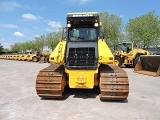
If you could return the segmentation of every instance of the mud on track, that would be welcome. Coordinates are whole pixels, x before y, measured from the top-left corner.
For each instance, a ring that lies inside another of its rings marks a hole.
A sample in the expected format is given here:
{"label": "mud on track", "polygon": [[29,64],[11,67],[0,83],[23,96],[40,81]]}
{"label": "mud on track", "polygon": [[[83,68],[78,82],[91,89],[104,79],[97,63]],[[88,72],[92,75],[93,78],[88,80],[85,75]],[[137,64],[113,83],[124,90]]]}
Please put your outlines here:
{"label": "mud on track", "polygon": [[35,83],[36,77],[39,71],[40,70],[50,65],[47,63],[37,63],[21,61],[0,60],[0,120],[61,120],[90,120],[88,119],[95,120],[102,120],[106,119],[111,120],[159,120],[160,118],[160,85],[160,77],[155,77],[139,74],[133,72],[133,68],[123,68],[127,73],[129,78],[130,86],[130,91],[129,96],[127,101],[123,101],[119,102],[115,101],[111,101],[103,102],[99,100],[99,89],[96,88],[92,90],[83,90],[73,89],[69,91],[66,95],[65,99],[60,100],[46,99],[42,99],[37,96],[35,88]]}

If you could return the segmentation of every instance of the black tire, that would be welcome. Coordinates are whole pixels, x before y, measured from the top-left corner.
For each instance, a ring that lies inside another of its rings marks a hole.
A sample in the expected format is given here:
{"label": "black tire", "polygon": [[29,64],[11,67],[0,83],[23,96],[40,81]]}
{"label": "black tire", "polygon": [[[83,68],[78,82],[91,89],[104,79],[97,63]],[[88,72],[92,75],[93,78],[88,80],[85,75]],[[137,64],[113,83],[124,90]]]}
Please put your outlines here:
{"label": "black tire", "polygon": [[48,61],[48,57],[44,57],[44,63],[47,63]]}
{"label": "black tire", "polygon": [[126,68],[130,68],[132,66],[129,65],[125,65]]}
{"label": "black tire", "polygon": [[139,56],[138,56],[134,59],[133,63],[133,67],[135,67],[139,59]]}
{"label": "black tire", "polygon": [[123,61],[120,57],[116,56],[115,56],[114,60],[114,64],[118,65],[120,68],[122,65]]}

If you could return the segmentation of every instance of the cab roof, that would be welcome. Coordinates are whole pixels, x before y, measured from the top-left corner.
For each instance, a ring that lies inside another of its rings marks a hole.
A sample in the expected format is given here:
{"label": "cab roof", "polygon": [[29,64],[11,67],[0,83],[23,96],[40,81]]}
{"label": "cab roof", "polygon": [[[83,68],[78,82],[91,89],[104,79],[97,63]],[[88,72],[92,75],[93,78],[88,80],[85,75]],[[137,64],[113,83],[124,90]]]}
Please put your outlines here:
{"label": "cab roof", "polygon": [[71,13],[67,13],[67,17],[87,17],[98,16],[98,12],[75,12]]}

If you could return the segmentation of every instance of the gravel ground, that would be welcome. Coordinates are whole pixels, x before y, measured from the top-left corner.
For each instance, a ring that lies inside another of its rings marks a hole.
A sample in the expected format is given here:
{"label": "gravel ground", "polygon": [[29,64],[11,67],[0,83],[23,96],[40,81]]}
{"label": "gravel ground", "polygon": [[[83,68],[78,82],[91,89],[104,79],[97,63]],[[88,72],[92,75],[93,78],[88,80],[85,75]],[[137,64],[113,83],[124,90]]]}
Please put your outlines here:
{"label": "gravel ground", "polygon": [[118,120],[160,120],[160,77],[155,77],[139,74],[133,72],[133,68],[123,68],[128,74],[130,85],[130,91],[129,95],[128,100],[123,102],[111,101],[103,102],[99,100],[98,91],[97,93],[96,89],[90,90],[76,90],[72,89],[67,95],[65,99],[61,100],[52,100],[54,99],[45,100],[38,97],[35,90],[35,84],[36,76],[41,69],[49,66],[49,63],[37,63],[21,61],[17,61],[3,60],[1,58],[0,63],[0,120],[74,120]]}

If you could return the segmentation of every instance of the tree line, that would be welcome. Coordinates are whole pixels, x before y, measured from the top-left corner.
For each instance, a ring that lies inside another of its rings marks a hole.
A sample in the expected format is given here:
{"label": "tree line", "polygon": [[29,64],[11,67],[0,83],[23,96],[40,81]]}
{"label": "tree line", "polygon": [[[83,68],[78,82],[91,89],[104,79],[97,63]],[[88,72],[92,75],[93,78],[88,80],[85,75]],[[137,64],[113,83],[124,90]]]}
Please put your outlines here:
{"label": "tree line", "polygon": [[[155,11],[152,11],[145,14],[135,18],[129,20],[127,24],[123,26],[123,22],[122,17],[120,17],[114,14],[110,14],[107,12],[103,12],[99,13],[101,22],[102,22],[101,33],[101,37],[103,37],[106,41],[109,46],[112,50],[115,50],[117,44],[124,41],[134,42],[135,44],[137,43],[141,43],[143,46],[143,48],[147,48],[146,49],[152,46],[153,47],[158,47],[159,44],[160,46],[160,20],[158,15],[156,15]],[[34,40],[28,41],[22,42],[24,43],[14,43],[11,47],[10,51],[13,52],[24,52],[28,50],[29,51],[44,51],[42,50],[46,47],[50,49],[51,50],[53,50],[58,43],[60,38],[62,37],[62,30],[58,30],[60,31],[50,33],[34,38]]]}
{"label": "tree line", "polygon": [[104,34],[104,37],[109,46],[114,50],[117,44],[124,41],[133,42],[134,42],[134,44],[140,43],[142,46],[142,48],[147,49],[150,47],[158,47],[160,44],[160,19],[158,15],[156,15],[155,11],[152,11],[145,14],[135,18],[129,20],[128,22],[124,27],[122,23],[122,18],[116,15],[107,13],[108,12],[100,13],[100,16],[103,23],[102,30]]}

